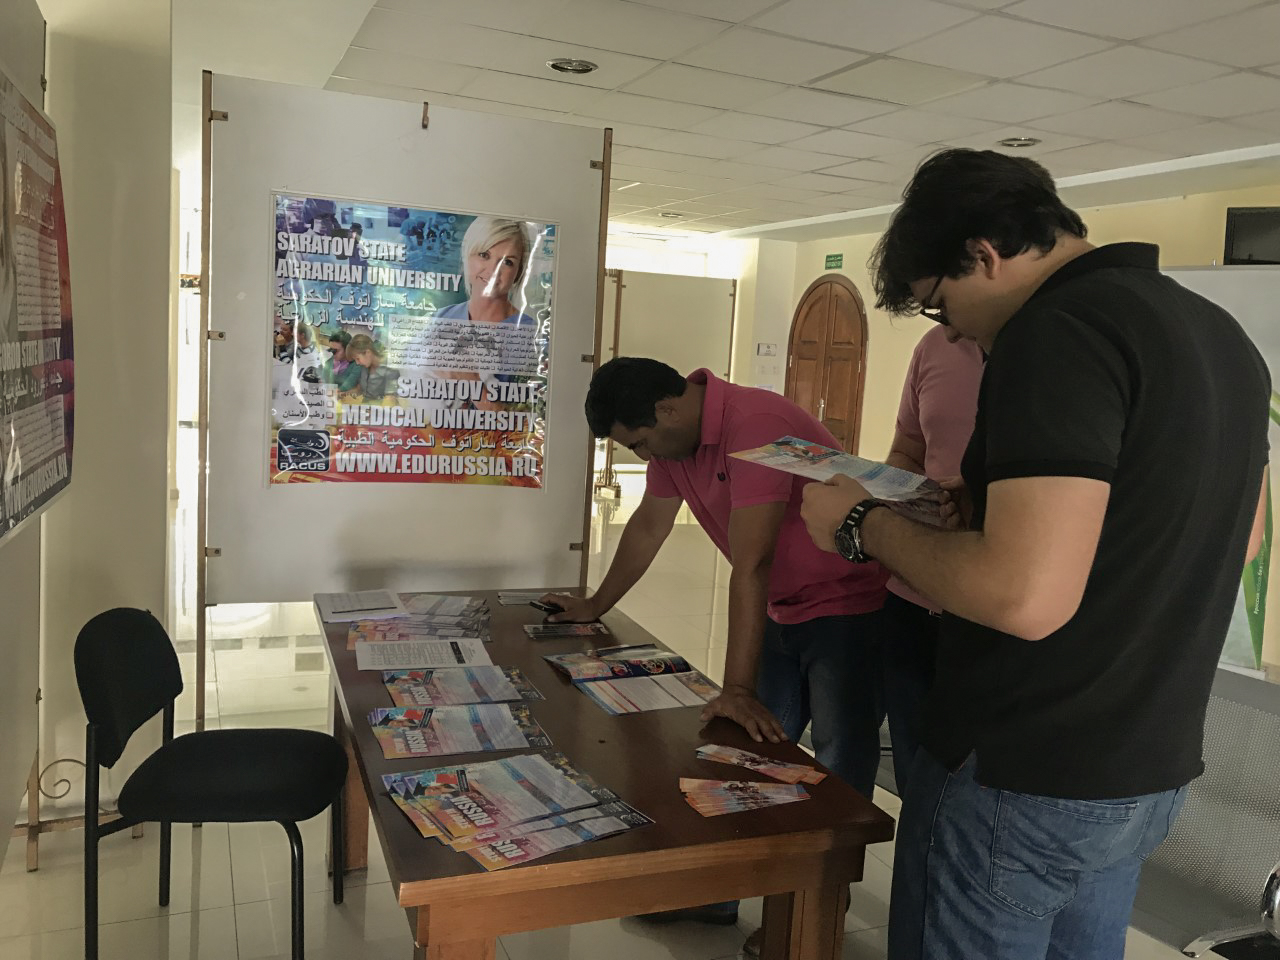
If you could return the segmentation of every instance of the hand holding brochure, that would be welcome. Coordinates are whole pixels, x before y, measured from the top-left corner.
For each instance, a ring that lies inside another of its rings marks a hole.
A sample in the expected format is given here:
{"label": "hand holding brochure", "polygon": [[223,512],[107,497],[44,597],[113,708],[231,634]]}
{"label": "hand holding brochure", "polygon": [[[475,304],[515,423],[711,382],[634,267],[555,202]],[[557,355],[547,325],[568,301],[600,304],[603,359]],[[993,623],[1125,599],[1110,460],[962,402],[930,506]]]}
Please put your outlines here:
{"label": "hand holding brochure", "polygon": [[872,498],[886,502],[896,512],[922,523],[937,526],[944,525],[938,513],[944,493],[937,483],[927,477],[791,436],[787,436],[760,447],[730,454],[736,458],[823,482],[839,475],[849,476],[858,481]]}

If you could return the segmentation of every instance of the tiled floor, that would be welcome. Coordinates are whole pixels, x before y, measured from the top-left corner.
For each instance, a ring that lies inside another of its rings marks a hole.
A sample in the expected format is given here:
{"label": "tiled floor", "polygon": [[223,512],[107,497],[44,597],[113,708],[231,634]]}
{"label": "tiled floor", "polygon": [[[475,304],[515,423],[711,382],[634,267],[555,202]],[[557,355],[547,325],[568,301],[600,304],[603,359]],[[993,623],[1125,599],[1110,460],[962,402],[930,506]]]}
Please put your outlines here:
{"label": "tiled floor", "polygon": [[[153,828],[139,841],[124,834],[105,839],[101,852],[101,957],[106,960],[268,960],[289,955],[288,847],[283,832],[275,825],[207,825],[197,830],[175,826],[172,906],[156,907],[157,834]],[[214,608],[206,710],[212,727],[293,726],[328,729],[328,677],[308,604]],[[728,566],[687,514],[680,521],[652,568],[622,604],[622,610],[717,680],[721,677],[727,632]],[[413,947],[404,913],[397,907],[376,840],[371,845],[370,870],[349,878],[344,906],[332,906],[324,866],[325,818],[304,824],[307,960],[410,960]],[[13,847],[0,874],[0,960],[69,960],[83,956],[80,832],[48,834],[42,839],[40,872],[25,874],[19,847]],[[626,919],[505,937],[500,941],[499,960],[714,960],[737,956],[745,934],[759,924],[760,901],[744,902],[737,927],[716,928],[687,924],[657,927]],[[883,960],[893,857],[889,844],[870,848],[863,882],[855,886],[846,922],[845,960]],[[603,508],[591,571],[597,580],[639,495],[640,477],[625,478],[624,498]],[[1126,960],[1174,960],[1182,955],[1133,931]],[[179,715],[191,716],[194,658],[189,641],[178,640],[187,689]],[[896,816],[897,799],[878,790],[875,802]]]}

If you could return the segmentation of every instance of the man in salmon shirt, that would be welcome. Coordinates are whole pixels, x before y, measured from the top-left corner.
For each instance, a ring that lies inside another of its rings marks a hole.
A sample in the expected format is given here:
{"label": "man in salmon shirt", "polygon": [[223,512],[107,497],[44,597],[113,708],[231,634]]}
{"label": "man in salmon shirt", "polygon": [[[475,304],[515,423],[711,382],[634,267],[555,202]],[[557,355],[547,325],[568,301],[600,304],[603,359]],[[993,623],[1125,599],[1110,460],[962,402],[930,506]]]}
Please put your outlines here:
{"label": "man in salmon shirt", "polygon": [[[596,438],[610,437],[648,462],[646,493],[624,530],[614,558],[597,592],[589,599],[555,595],[545,598],[565,608],[552,620],[591,621],[611,609],[644,574],[670,532],[682,503],[687,503],[703,529],[731,563],[728,645],[722,694],[705,707],[701,720],[722,716],[739,723],[757,742],[797,740],[811,721],[816,759],[870,798],[880,755],[878,733],[884,714],[879,688],[881,616],[887,575],[876,565],[852,565],[814,546],[800,517],[801,491],[811,481],[729,456],[790,435],[831,447],[840,445],[819,421],[792,402],[768,391],[730,384],[702,368],[685,378],[668,365],[651,359],[619,357],[603,365],[593,377],[586,401],[587,420]],[[736,919],[736,904],[694,911],[677,911],[681,917],[731,923]]]}
{"label": "man in salmon shirt", "polygon": [[[938,325],[922,336],[913,353],[904,385],[888,464],[941,481],[959,476],[962,457],[973,431],[984,362],[983,352],[975,342],[963,340],[953,327]],[[912,590],[896,576],[889,581],[885,605],[884,692],[893,748],[895,782],[899,798],[906,798],[910,770],[921,739],[926,697],[933,683],[941,617],[939,605]]]}

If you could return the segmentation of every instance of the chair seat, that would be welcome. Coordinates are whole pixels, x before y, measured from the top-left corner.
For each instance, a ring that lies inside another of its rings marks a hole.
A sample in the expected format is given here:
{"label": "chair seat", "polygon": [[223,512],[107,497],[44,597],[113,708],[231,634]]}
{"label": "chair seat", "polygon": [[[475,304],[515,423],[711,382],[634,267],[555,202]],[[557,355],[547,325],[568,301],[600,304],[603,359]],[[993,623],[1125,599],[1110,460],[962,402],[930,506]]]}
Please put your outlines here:
{"label": "chair seat", "polygon": [[147,758],[126,782],[117,800],[121,816],[134,821],[210,822],[301,821],[313,818],[329,806],[345,781],[348,760],[343,749],[332,736],[314,731],[287,729],[247,729],[193,733],[178,737]]}

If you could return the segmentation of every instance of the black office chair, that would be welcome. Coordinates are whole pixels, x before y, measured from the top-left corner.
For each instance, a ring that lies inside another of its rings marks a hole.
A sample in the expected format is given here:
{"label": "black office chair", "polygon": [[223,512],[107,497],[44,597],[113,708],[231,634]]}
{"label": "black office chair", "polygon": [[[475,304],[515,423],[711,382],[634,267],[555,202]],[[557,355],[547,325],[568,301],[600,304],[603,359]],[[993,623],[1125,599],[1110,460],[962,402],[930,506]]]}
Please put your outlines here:
{"label": "black office chair", "polygon": [[[303,960],[303,845],[296,823],[312,818],[331,806],[333,903],[343,903],[342,789],[347,771],[346,752],[332,736],[313,731],[282,729],[206,731],[173,738],[174,702],[183,688],[178,658],[163,626],[147,611],[119,607],[92,618],[78,634],[74,654],[77,681],[88,722],[86,734],[85,847],[85,958],[98,960],[98,845],[101,838],[144,822],[160,823],[159,904],[169,904],[171,823],[279,821],[291,842],[292,960]],[[99,765],[111,768],[119,760],[133,732],[163,710],[163,743],[126,781],[118,797],[119,819],[98,826]]]}

